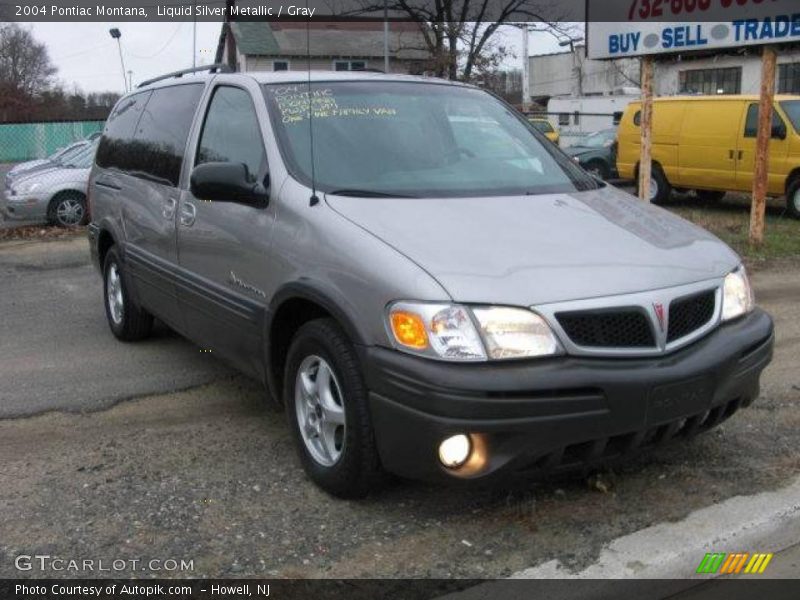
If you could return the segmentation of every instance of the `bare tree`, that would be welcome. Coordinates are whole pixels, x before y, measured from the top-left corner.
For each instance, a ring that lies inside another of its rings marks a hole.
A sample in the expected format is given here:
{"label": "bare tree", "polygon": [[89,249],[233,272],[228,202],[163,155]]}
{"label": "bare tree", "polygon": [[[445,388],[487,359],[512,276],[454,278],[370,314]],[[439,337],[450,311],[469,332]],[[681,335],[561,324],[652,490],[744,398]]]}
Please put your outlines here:
{"label": "bare tree", "polygon": [[14,23],[0,24],[0,82],[9,89],[30,97],[47,89],[51,82],[56,69],[51,62],[45,45],[37,42],[30,31]]}
{"label": "bare tree", "polygon": [[[510,53],[509,49],[498,41],[496,35],[500,28],[523,21],[546,29],[561,30],[565,25],[556,0],[388,0],[388,8],[393,16],[419,23],[424,46],[430,57],[429,68],[436,76],[470,81],[477,75],[495,72],[498,66]],[[381,0],[359,0],[357,10],[349,11],[349,15],[368,14],[374,17],[382,12],[384,4]]]}

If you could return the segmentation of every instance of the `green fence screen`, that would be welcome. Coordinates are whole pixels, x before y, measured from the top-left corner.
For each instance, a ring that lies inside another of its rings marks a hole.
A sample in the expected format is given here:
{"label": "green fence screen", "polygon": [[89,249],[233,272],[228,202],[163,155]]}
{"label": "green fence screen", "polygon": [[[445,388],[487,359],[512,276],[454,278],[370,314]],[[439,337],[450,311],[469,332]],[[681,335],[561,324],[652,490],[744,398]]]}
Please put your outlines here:
{"label": "green fence screen", "polygon": [[95,132],[102,131],[105,121],[78,121],[0,124],[0,163],[16,162],[44,158],[70,143],[86,137]]}

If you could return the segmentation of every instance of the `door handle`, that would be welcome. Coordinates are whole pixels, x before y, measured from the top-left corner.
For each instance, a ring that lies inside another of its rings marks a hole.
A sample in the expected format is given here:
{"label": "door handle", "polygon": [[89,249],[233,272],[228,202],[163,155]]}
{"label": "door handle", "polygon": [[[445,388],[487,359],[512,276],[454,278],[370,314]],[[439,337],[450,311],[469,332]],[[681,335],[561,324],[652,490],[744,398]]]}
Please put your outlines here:
{"label": "door handle", "polygon": [[193,204],[188,202],[184,202],[181,207],[180,216],[180,220],[181,224],[187,227],[191,227],[194,224],[196,215],[196,208]]}
{"label": "door handle", "polygon": [[731,149],[729,151],[729,159],[733,160],[734,158],[734,151],[735,150]]}
{"label": "door handle", "polygon": [[738,160],[742,160],[744,155],[744,151],[743,150],[739,150],[738,153]]}
{"label": "door handle", "polygon": [[177,200],[170,197],[164,204],[162,208],[162,216],[166,219],[170,220],[173,219],[177,205]]}

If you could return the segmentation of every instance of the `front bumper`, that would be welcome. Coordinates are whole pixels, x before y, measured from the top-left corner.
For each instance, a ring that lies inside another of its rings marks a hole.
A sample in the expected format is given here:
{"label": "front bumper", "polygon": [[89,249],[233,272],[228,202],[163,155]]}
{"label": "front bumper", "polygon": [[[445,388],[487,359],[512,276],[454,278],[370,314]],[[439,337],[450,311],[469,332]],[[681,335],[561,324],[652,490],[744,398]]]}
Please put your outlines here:
{"label": "front bumper", "polygon": [[[646,445],[711,428],[758,397],[760,373],[771,361],[774,337],[772,319],[759,308],[745,318],[723,325],[692,345],[671,354],[654,358],[600,358],[566,357],[509,363],[455,364],[427,360],[384,348],[370,347],[362,350],[376,441],[383,467],[398,475],[431,481],[489,479],[516,473],[564,469],[605,460]],[[460,433],[470,434],[477,458],[458,470],[445,469],[437,459],[438,445],[445,437]]]}
{"label": "front bumper", "polygon": [[23,196],[9,196],[6,198],[5,211],[7,219],[20,220],[32,220],[46,217],[47,211],[47,199],[40,196]]}

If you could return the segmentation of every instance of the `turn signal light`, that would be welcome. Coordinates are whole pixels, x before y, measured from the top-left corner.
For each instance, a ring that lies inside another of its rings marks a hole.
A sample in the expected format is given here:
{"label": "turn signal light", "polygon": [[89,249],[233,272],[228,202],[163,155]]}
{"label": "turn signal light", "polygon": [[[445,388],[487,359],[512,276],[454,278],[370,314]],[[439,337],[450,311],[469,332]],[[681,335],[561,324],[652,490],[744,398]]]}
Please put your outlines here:
{"label": "turn signal light", "polygon": [[397,342],[407,347],[419,350],[424,349],[428,347],[428,338],[424,322],[420,316],[414,313],[403,311],[396,311],[391,313],[390,320],[393,333]]}

